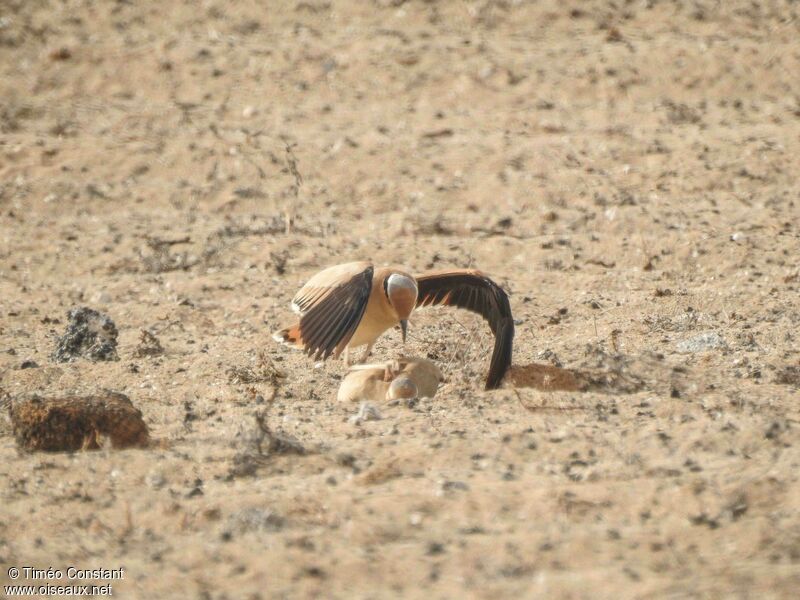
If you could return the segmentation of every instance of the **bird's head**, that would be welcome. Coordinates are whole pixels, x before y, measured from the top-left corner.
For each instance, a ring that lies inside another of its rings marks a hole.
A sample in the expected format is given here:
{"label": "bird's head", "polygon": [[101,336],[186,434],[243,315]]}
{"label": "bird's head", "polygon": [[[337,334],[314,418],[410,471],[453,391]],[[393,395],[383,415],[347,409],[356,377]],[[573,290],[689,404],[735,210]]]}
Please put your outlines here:
{"label": "bird's head", "polygon": [[416,282],[410,277],[397,273],[393,273],[386,279],[385,286],[386,295],[390,304],[396,313],[400,322],[404,343],[406,338],[408,319],[416,305],[418,290]]}

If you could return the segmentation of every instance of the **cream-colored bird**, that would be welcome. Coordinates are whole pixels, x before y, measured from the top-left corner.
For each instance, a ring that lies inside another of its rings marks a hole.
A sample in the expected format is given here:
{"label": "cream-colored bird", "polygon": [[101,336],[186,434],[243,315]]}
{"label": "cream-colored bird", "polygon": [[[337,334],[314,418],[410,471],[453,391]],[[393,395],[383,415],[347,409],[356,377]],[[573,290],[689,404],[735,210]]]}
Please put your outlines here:
{"label": "cream-colored bird", "polygon": [[274,333],[274,340],[302,349],[316,360],[337,357],[343,352],[348,363],[349,349],[367,345],[362,362],[367,358],[376,339],[387,330],[399,324],[405,342],[409,317],[416,308],[432,305],[445,305],[458,307],[483,315],[496,338],[486,385],[487,389],[498,388],[511,363],[514,331],[514,323],[507,294],[480,270],[458,269],[433,272],[416,277],[401,268],[391,267],[374,268],[370,262],[353,262],[328,268],[313,276],[297,293],[292,302],[292,309],[300,315],[299,323]]}

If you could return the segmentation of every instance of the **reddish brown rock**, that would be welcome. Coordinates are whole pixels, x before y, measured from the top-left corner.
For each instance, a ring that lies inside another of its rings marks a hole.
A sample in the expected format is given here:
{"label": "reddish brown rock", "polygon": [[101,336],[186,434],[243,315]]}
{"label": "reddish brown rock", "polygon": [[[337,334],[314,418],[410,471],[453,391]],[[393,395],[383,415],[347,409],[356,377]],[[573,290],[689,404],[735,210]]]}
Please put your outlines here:
{"label": "reddish brown rock", "polygon": [[86,397],[41,398],[35,397],[13,401],[10,407],[10,413],[15,439],[20,448],[30,451],[74,451],[100,448],[106,438],[114,448],[143,447],[149,443],[149,433],[140,411],[135,408],[128,397],[120,393],[109,392]]}

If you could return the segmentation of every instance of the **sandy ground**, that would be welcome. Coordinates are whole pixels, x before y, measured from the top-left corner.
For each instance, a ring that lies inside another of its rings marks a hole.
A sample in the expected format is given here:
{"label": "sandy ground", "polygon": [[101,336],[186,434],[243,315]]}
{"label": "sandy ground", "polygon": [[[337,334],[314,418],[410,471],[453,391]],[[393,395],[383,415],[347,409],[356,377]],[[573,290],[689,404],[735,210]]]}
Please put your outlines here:
{"label": "sandy ground", "polygon": [[[5,414],[0,420],[0,584],[8,584],[8,566],[126,568],[114,594],[121,598],[426,597],[650,598],[654,597],[791,598],[800,586],[800,226],[800,7],[796,2],[568,1],[443,2],[363,1],[239,2],[64,2],[0,1],[0,388],[7,399],[111,390],[126,394],[142,412],[155,442],[145,450],[29,454],[18,451]],[[492,342],[487,326],[471,314],[436,308],[415,315],[406,348],[394,330],[375,347],[378,361],[404,352],[434,359],[448,378],[434,400],[380,405],[381,420],[352,424],[357,408],[334,399],[344,368],[339,360],[315,369],[306,357],[275,345],[268,334],[291,318],[288,300],[309,275],[330,264],[361,259],[403,264],[416,272],[449,266],[481,268],[508,289],[517,324],[513,381],[494,393],[481,390]],[[49,358],[76,305],[107,313],[119,330],[119,361],[55,363]],[[272,447],[262,426],[303,446],[303,454]],[[160,340],[164,354],[138,353],[143,329]]]}

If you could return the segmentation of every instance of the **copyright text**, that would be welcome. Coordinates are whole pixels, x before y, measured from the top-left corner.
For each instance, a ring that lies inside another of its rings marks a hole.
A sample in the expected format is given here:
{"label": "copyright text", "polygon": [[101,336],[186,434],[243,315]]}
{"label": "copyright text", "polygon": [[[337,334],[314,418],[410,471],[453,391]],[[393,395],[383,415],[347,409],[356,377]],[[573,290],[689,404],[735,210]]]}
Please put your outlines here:
{"label": "copyright text", "polygon": [[[101,568],[85,569],[72,566],[65,569],[53,568],[42,569],[28,566],[17,567],[11,566],[7,572],[7,576],[15,584],[2,586],[6,597],[17,597],[41,595],[62,596],[113,596],[113,588],[110,581],[124,580],[125,572],[123,567],[112,569]],[[85,581],[92,581],[95,583],[81,583]],[[32,585],[31,581],[40,582]]]}

